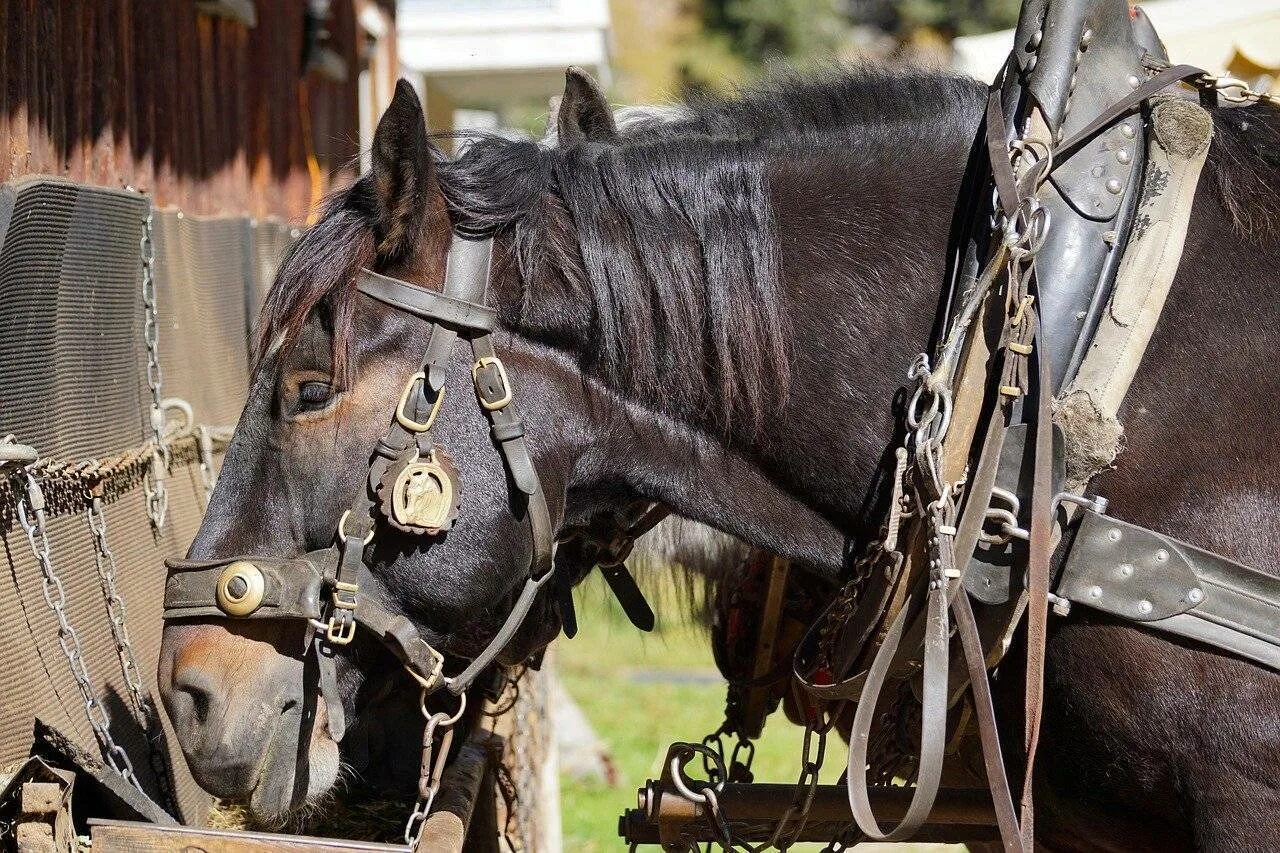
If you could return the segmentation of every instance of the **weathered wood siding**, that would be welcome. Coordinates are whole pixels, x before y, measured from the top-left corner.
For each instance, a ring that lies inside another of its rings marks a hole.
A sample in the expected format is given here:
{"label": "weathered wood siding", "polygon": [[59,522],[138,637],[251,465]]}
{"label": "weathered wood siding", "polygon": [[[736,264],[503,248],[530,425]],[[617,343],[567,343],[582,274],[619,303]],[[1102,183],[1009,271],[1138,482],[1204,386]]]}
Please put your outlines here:
{"label": "weathered wood siding", "polygon": [[[302,72],[305,0],[258,0],[256,27],[198,12],[193,0],[0,0],[0,180],[43,172],[103,186],[132,186],[152,192],[158,205],[176,205],[188,213],[245,213],[304,221],[316,196],[351,176],[349,164],[358,153],[359,6],[375,0],[333,0],[329,46],[347,59],[348,80],[336,82]],[[388,10],[392,0],[378,0]]]}

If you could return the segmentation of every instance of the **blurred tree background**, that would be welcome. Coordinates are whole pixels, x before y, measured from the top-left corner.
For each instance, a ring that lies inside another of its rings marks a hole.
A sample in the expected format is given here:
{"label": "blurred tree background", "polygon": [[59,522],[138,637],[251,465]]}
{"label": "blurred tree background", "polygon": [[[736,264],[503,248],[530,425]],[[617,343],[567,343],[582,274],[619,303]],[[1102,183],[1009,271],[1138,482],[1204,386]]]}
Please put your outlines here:
{"label": "blurred tree background", "polygon": [[771,64],[801,66],[843,61],[872,60],[911,65],[944,66],[949,60],[949,41],[956,36],[1014,26],[1020,0],[611,0],[614,28],[614,100],[623,103],[647,103],[673,100],[697,90],[720,91],[758,76]]}

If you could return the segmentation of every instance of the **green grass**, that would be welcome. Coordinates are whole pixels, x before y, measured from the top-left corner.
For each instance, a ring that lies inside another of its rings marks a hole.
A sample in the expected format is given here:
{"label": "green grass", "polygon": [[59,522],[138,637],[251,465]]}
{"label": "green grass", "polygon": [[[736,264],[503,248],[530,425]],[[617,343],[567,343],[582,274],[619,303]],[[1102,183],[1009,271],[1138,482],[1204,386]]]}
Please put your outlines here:
{"label": "green grass", "polygon": [[[716,674],[706,629],[688,624],[675,589],[664,587],[651,600],[659,617],[656,631],[646,635],[632,627],[597,577],[582,584],[576,593],[580,630],[575,639],[557,641],[557,672],[567,691],[577,702],[611,752],[618,771],[619,785],[615,788],[562,778],[562,815],[565,850],[586,853],[621,850],[622,843],[616,833],[617,819],[624,809],[634,807],[636,789],[661,774],[660,764],[672,740],[698,741],[721,723],[725,688],[717,681],[690,683],[660,677],[665,673]],[[778,710],[770,719],[758,744],[754,767],[756,781],[793,783],[799,770],[803,730],[790,724]],[[823,783],[835,783],[845,764],[845,743],[833,734],[822,774]],[[892,845],[898,851],[964,849],[925,845]],[[821,845],[798,845],[794,850],[819,850]]]}

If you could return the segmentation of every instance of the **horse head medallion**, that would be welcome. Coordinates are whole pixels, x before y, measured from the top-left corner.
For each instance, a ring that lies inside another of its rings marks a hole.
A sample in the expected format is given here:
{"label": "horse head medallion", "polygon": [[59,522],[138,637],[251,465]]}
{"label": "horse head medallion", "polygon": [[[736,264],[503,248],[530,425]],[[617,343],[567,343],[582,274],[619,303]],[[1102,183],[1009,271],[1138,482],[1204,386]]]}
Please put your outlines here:
{"label": "horse head medallion", "polygon": [[388,522],[397,529],[413,534],[435,535],[451,528],[458,515],[459,501],[456,470],[448,458],[440,450],[432,450],[428,459],[422,460],[416,451],[402,463],[387,470],[378,486],[381,512]]}

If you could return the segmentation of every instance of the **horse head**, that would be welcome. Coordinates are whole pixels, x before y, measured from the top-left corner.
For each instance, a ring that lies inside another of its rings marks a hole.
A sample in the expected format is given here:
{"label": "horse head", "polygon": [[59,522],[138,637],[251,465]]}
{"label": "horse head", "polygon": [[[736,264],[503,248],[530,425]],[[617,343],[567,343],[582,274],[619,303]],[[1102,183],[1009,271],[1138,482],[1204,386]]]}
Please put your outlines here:
{"label": "horse head", "polygon": [[[436,174],[436,159],[416,94],[402,81],[375,134],[372,172],[336,198],[286,259],[260,320],[260,355],[249,395],[204,522],[188,552],[193,565],[244,554],[286,559],[328,549],[354,495],[372,498],[366,528],[377,533],[362,554],[369,573],[360,592],[414,623],[423,643],[446,655],[472,659],[495,634],[523,585],[534,555],[528,520],[530,498],[517,487],[470,383],[473,365],[458,346],[443,354],[439,366],[456,380],[434,395],[431,459],[443,467],[459,522],[435,535],[411,535],[393,527],[378,508],[392,503],[369,478],[371,453],[406,400],[429,393],[410,379],[422,366],[434,326],[421,318],[359,293],[353,286],[363,268],[436,292],[444,282],[453,229]],[[303,620],[198,618],[169,621],[164,634],[159,678],[163,697],[193,774],[204,788],[222,797],[245,798],[259,815],[280,816],[331,789],[344,761],[416,778],[417,757],[397,747],[415,741],[417,691],[378,641],[361,631],[336,657],[341,710],[317,699],[304,648],[314,627]],[[581,393],[554,362],[504,350],[502,366],[521,401],[530,400],[541,431],[534,449],[543,472],[540,486],[557,524],[569,461],[590,436],[571,418],[538,409],[539,401],[557,400],[567,409]],[[541,595],[504,648],[500,660],[517,663],[550,641],[560,625]],[[416,478],[403,485],[403,513],[439,498],[440,484]],[[334,724],[338,712],[361,749],[340,756]],[[498,258],[490,280],[497,290],[511,269]],[[392,746],[374,763],[379,742]]]}

